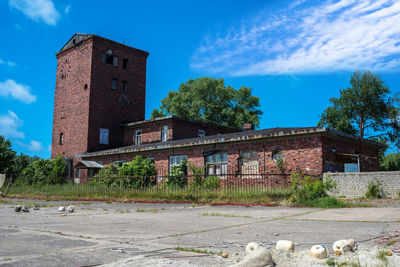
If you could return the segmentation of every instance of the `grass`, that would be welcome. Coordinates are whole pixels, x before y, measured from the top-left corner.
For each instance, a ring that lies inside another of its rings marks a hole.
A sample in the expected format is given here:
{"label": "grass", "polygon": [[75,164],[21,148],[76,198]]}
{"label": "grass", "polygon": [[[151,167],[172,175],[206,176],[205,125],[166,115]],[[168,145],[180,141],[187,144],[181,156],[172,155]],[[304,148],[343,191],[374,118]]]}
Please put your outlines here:
{"label": "grass", "polygon": [[136,212],[145,212],[154,213],[158,213],[158,209],[156,208],[152,209],[147,209],[149,210],[143,209],[136,209]]}
{"label": "grass", "polygon": [[224,253],[222,252],[215,252],[207,250],[204,250],[196,248],[189,248],[179,247],[175,247],[174,250],[182,251],[187,252],[199,253],[203,254],[216,255],[221,255]]}
{"label": "grass", "polygon": [[385,250],[380,250],[377,255],[377,257],[381,262],[382,260],[382,262],[384,266],[388,266],[387,251]]}
{"label": "grass", "polygon": [[231,214],[215,213],[204,213],[200,215],[203,216],[212,216],[223,217],[227,217],[244,218],[254,218],[256,217],[248,216],[243,216]]}
{"label": "grass", "polygon": [[306,200],[299,201],[299,204],[306,206],[312,207],[323,208],[341,208],[350,207],[351,205],[350,203],[339,200],[333,197],[329,197],[331,196],[327,197],[314,199]]}
{"label": "grass", "polygon": [[11,186],[9,190],[8,196],[13,197],[26,197],[63,200],[81,199],[94,200],[104,200],[107,204],[111,200],[129,199],[139,201],[181,202],[190,203],[220,203],[263,204],[276,202],[288,198],[291,192],[290,189],[283,189],[247,188],[243,187],[229,188],[222,187],[218,189],[212,189],[200,190],[188,188],[171,188],[159,186],[150,187],[145,189],[130,189],[121,187],[115,188],[111,188],[106,186],[82,184],[64,184],[62,185],[47,185],[39,186],[35,185],[25,186]]}

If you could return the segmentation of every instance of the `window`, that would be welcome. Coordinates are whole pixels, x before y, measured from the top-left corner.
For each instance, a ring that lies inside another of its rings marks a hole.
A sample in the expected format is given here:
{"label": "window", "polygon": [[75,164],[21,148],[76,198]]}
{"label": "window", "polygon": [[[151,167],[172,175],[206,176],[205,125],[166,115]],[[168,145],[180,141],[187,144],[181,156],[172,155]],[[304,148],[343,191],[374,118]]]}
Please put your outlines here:
{"label": "window", "polygon": [[123,69],[127,69],[128,59],[127,58],[123,58]]}
{"label": "window", "polygon": [[226,175],[227,173],[227,152],[221,152],[219,153],[215,153],[211,155],[206,156],[205,160],[206,162],[207,171],[208,175]]}
{"label": "window", "polygon": [[274,151],[272,155],[272,158],[276,161],[280,159],[282,159],[282,152],[280,151]]}
{"label": "window", "polygon": [[167,142],[168,140],[168,127],[169,126],[165,125],[163,127],[162,125],[161,132],[161,141],[163,142]]}
{"label": "window", "polygon": [[126,81],[122,81],[122,91],[125,92],[126,92],[127,88],[127,82]]}
{"label": "window", "polygon": [[59,145],[63,145],[64,141],[64,134],[62,133],[60,133],[59,140]]}
{"label": "window", "polygon": [[77,178],[81,177],[80,176],[80,169],[75,169],[75,173],[74,177]]}
{"label": "window", "polygon": [[179,165],[183,160],[187,160],[188,156],[186,155],[180,155],[176,156],[170,156],[169,159],[169,170],[171,170],[171,167],[174,165]]}
{"label": "window", "polygon": [[118,66],[118,58],[112,54],[112,50],[108,50],[107,52],[103,54],[103,56],[102,61],[107,64],[115,66]]}
{"label": "window", "polygon": [[102,144],[108,145],[109,143],[109,129],[101,128],[100,129],[100,134],[99,143]]}
{"label": "window", "polygon": [[205,130],[198,130],[198,137],[203,137],[207,134],[205,134]]}
{"label": "window", "polygon": [[117,90],[118,80],[113,78],[112,81],[112,90]]}
{"label": "window", "polygon": [[139,145],[141,144],[142,134],[142,130],[137,130],[135,133],[135,145]]}

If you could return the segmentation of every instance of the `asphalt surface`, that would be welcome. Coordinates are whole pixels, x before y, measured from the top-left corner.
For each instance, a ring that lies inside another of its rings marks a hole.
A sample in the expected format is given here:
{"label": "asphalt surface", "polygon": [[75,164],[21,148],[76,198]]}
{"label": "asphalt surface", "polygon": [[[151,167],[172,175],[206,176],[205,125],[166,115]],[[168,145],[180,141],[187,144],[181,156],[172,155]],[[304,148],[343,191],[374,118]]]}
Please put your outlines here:
{"label": "asphalt surface", "polygon": [[[243,251],[246,244],[250,242],[258,242],[272,249],[279,239],[292,240],[298,250],[305,250],[316,244],[325,244],[330,247],[335,240],[352,238],[360,242],[360,247],[371,248],[376,245],[372,239],[385,233],[400,230],[400,208],[356,208],[332,209],[276,207],[212,206],[199,206],[184,204],[156,204],[85,202],[0,199],[0,266],[90,266],[106,264],[134,256],[141,256],[150,260],[158,258],[170,260],[169,264],[190,263],[202,266],[228,266],[231,262],[230,256],[226,259],[216,255],[202,254],[175,250],[176,247],[196,248],[216,252],[225,252],[230,255]],[[25,213],[13,211],[17,204],[33,204],[38,203],[42,208]],[[58,212],[58,206],[75,204],[75,213]]]}

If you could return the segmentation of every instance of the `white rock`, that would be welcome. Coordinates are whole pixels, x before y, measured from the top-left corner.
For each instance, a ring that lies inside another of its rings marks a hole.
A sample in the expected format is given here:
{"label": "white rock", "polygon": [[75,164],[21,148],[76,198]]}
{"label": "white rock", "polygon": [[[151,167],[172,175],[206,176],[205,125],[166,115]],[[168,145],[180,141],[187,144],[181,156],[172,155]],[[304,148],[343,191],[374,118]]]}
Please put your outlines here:
{"label": "white rock", "polygon": [[73,213],[75,208],[75,207],[71,205],[67,207],[67,210],[69,213]]}
{"label": "white rock", "polygon": [[334,243],[333,246],[333,251],[336,253],[345,253],[351,251],[352,249],[351,243],[347,240],[342,239],[344,240],[339,240]]}
{"label": "white rock", "polygon": [[255,242],[251,242],[247,244],[245,250],[247,254],[251,253],[259,247],[259,244]]}
{"label": "white rock", "polygon": [[288,240],[280,240],[277,242],[276,249],[283,249],[290,250],[294,250],[294,246],[295,247],[293,242]]}
{"label": "white rock", "polygon": [[319,259],[323,259],[327,257],[328,255],[328,251],[326,246],[324,245],[315,245],[311,247],[310,252],[311,257],[317,258]]}
{"label": "white rock", "polygon": [[245,255],[245,257],[238,263],[233,265],[233,266],[238,267],[270,267],[274,266],[274,262],[273,261],[271,252],[268,251],[265,247],[259,246],[256,249]]}
{"label": "white rock", "polygon": [[65,207],[64,206],[60,206],[58,209],[59,212],[65,212]]}

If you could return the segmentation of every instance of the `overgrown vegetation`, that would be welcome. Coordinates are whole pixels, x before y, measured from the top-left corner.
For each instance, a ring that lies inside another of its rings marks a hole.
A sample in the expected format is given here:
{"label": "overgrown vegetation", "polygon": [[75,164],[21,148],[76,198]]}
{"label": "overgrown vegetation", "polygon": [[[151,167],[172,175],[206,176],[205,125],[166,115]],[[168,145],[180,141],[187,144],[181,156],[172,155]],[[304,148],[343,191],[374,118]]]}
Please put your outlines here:
{"label": "overgrown vegetation", "polygon": [[377,180],[375,181],[371,181],[368,185],[367,192],[366,190],[365,197],[369,199],[381,198],[382,196],[381,191],[382,193],[381,186],[381,182]]}
{"label": "overgrown vegetation", "polygon": [[15,182],[18,184],[34,185],[55,184],[62,184],[66,182],[66,162],[59,156],[55,159],[39,159],[34,161],[27,166],[22,172],[21,178]]}
{"label": "overgrown vegetation", "polygon": [[290,197],[290,200],[295,203],[300,205],[316,207],[327,208],[336,208],[345,207],[346,203],[333,197],[329,196],[327,192],[335,188],[337,184],[329,178],[324,181],[308,176],[304,176],[298,173],[294,173],[291,175],[292,187],[292,193]]}
{"label": "overgrown vegetation", "polygon": [[224,253],[222,252],[216,252],[208,250],[201,249],[197,248],[191,248],[179,247],[175,247],[174,249],[179,251],[190,252],[206,254],[215,255],[221,255]]}
{"label": "overgrown vegetation", "polygon": [[166,179],[165,178],[165,183],[167,186],[178,187],[182,188],[187,185],[188,180],[187,177],[187,160],[183,160],[178,164],[176,165],[172,165],[169,173]]}
{"label": "overgrown vegetation", "polygon": [[103,168],[96,174],[94,178],[89,181],[89,185],[104,185],[110,187],[115,187],[138,188],[147,187],[155,184],[155,179],[154,179],[156,172],[154,165],[148,158],[144,158],[140,156],[136,156],[133,161],[123,163],[120,167],[116,164],[111,164]]}

